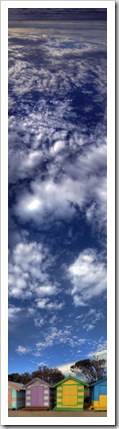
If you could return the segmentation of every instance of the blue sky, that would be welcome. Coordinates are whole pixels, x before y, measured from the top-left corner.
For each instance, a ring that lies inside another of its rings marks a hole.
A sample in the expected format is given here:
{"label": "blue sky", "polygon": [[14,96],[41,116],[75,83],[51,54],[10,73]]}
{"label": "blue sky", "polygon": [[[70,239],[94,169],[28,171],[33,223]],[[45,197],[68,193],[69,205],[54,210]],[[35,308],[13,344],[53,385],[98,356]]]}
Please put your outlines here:
{"label": "blue sky", "polygon": [[59,367],[96,354],[102,355],[106,348],[106,187],[107,146],[106,139],[106,20],[73,22],[55,23],[38,21],[34,23],[31,18],[30,24],[21,22],[18,29],[14,20],[9,31],[9,373],[14,372],[34,371],[41,362],[50,367]]}

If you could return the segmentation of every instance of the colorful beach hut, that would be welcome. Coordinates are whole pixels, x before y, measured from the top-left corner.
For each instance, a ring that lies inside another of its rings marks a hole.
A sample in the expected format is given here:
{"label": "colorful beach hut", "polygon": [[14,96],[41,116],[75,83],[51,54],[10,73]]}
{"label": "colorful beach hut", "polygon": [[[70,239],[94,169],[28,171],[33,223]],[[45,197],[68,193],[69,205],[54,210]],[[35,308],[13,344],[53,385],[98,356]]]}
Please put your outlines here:
{"label": "colorful beach hut", "polygon": [[88,384],[73,377],[70,376],[53,385],[53,389],[56,389],[56,404],[54,408],[54,410],[71,410],[80,411],[84,409],[84,390],[85,386],[89,386]]}
{"label": "colorful beach hut", "polygon": [[14,382],[8,381],[8,408],[13,409],[17,409],[26,407],[25,406],[25,389],[23,384],[21,383]]}
{"label": "colorful beach hut", "polygon": [[90,409],[101,410],[107,410],[107,378],[105,378],[103,379],[98,381],[90,385]]}
{"label": "colorful beach hut", "polygon": [[42,380],[37,377],[33,379],[30,382],[25,385],[26,392],[25,399],[25,408],[38,408],[47,409],[52,408],[52,403],[53,397],[50,386],[49,384]]}

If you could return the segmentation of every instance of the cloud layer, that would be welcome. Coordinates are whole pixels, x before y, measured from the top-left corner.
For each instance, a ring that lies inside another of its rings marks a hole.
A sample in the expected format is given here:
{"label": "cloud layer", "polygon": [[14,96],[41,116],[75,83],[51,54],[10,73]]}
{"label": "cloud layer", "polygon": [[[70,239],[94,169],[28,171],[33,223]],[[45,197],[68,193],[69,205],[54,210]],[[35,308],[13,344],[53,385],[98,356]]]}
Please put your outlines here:
{"label": "cloud layer", "polygon": [[[106,22],[84,23],[80,21],[80,25],[69,22],[65,24],[45,23],[24,23],[24,28],[9,30],[9,318],[10,334],[13,334],[11,353],[13,353],[13,347],[18,360],[32,359],[36,362],[39,356],[51,366],[53,359],[56,364],[72,362],[97,350],[101,353],[104,342],[104,330],[106,319],[106,210],[106,168],[107,164],[106,115]],[[21,338],[21,324],[24,328]]]}

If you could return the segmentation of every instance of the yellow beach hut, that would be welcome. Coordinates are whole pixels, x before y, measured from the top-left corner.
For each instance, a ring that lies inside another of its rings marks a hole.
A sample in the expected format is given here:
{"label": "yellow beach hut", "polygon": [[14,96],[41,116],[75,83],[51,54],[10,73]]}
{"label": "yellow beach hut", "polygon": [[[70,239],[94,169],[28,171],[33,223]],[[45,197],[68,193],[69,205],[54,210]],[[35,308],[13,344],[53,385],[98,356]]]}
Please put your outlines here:
{"label": "yellow beach hut", "polygon": [[56,389],[56,404],[54,408],[54,410],[63,410],[80,411],[84,409],[84,388],[89,386],[88,384],[80,380],[70,376],[52,386],[53,389]]}

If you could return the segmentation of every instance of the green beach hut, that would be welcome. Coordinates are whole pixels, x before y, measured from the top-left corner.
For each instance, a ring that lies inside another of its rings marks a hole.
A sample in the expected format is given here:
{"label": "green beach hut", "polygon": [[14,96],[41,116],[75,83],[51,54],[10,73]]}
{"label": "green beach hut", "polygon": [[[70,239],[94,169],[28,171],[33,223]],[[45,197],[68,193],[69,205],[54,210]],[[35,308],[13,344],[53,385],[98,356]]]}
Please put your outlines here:
{"label": "green beach hut", "polygon": [[56,389],[56,404],[54,408],[54,410],[65,410],[82,411],[84,408],[84,388],[89,386],[88,384],[80,380],[70,376],[52,386],[53,389]]}

